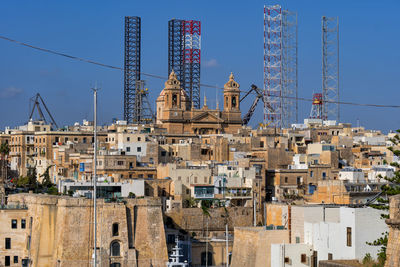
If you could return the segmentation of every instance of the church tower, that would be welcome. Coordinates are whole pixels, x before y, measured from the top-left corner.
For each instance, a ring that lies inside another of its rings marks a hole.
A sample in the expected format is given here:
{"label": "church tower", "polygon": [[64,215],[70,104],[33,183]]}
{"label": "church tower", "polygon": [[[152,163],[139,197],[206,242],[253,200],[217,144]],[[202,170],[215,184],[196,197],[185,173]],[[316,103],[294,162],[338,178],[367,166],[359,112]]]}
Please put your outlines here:
{"label": "church tower", "polygon": [[224,111],[239,111],[240,109],[239,103],[240,99],[240,95],[239,84],[234,80],[234,76],[232,72],[229,77],[229,81],[224,85]]}
{"label": "church tower", "polygon": [[156,101],[157,111],[157,123],[160,124],[164,120],[168,120],[172,118],[177,119],[182,117],[184,111],[188,110],[188,100],[185,91],[181,88],[180,83],[174,71],[172,71],[169,76],[169,79],[165,82],[165,86]]}

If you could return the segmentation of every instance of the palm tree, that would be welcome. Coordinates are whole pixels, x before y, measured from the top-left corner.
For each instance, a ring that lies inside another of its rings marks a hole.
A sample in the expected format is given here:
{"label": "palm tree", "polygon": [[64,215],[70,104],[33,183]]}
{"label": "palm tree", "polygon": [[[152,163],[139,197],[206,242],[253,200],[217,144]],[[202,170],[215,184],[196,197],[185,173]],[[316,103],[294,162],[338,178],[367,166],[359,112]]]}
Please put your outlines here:
{"label": "palm tree", "polygon": [[228,232],[229,216],[229,212],[225,205],[224,208],[224,212],[226,213],[220,216],[223,218],[224,218],[224,220],[226,228],[226,267],[230,266],[229,265],[229,261],[228,246]]}
{"label": "palm tree", "polygon": [[[211,216],[209,212],[210,204],[210,202],[206,200],[202,200],[201,202],[201,206],[203,217],[203,230],[204,228],[204,219],[205,217],[207,221],[206,224],[206,267],[208,266],[208,220]],[[204,229],[203,231],[203,237],[204,235]]]}

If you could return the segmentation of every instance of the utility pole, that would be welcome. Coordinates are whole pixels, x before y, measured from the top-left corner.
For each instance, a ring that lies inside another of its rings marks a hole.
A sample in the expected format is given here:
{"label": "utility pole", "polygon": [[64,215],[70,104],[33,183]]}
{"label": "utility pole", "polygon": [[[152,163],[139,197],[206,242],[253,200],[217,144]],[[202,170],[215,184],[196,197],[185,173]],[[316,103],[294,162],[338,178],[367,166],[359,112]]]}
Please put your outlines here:
{"label": "utility pole", "polygon": [[94,219],[94,243],[93,262],[93,266],[96,267],[97,265],[97,207],[96,203],[97,185],[97,174],[96,170],[97,160],[97,92],[98,90],[96,85],[94,89],[93,87],[94,97],[94,149],[93,170],[93,200],[94,216],[93,221]]}
{"label": "utility pole", "polygon": [[229,267],[229,255],[228,244],[229,246],[228,239],[228,220],[226,223],[226,267]]}

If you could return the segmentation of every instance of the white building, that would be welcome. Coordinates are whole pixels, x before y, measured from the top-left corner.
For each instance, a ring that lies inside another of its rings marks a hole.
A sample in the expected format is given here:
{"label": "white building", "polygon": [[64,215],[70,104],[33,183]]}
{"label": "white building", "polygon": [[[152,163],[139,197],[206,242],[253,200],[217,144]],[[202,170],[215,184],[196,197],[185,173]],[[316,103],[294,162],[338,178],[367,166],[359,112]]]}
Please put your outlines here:
{"label": "white building", "polygon": [[271,266],[277,267],[294,266],[299,267],[312,266],[312,262],[313,250],[312,246],[307,244],[271,244]]}
{"label": "white building", "polygon": [[[98,177],[97,187],[98,193],[102,197],[108,196],[117,197],[129,197],[129,194],[132,193],[137,197],[141,197],[145,195],[145,183],[143,179],[134,179],[128,180],[124,182],[108,182],[106,179],[110,177]],[[74,196],[91,196],[93,188],[93,185],[91,181],[87,182],[78,182],[71,180],[60,180],[58,184],[58,188],[59,192],[64,193],[68,193],[70,190],[73,191]]]}
{"label": "white building", "polygon": [[366,182],[365,178],[364,177],[364,172],[360,169],[349,167],[342,169],[339,173],[339,180],[346,180],[352,183],[361,183]]}
{"label": "white building", "polygon": [[386,165],[384,166],[373,166],[368,174],[368,181],[377,183],[384,182],[388,182],[383,178],[385,177],[389,178],[393,178],[394,176],[395,167]]}
{"label": "white building", "polygon": [[289,165],[289,169],[308,169],[307,159],[307,155],[305,154],[295,154],[293,157],[292,165]]}
{"label": "white building", "polygon": [[304,240],[306,244],[312,245],[317,254],[318,260],[339,259],[355,259],[362,260],[367,253],[376,258],[379,248],[375,246],[370,246],[365,242],[372,242],[380,237],[383,232],[388,231],[388,228],[384,220],[380,218],[383,211],[371,208],[358,208],[340,207],[338,222],[330,221],[321,221],[316,223],[304,222]]}
{"label": "white building", "polygon": [[125,152],[126,155],[136,155],[140,162],[141,158],[146,156],[147,151],[147,147],[149,140],[147,140],[147,134],[143,133],[129,132],[119,132],[115,133],[108,133],[107,141],[110,145],[110,149],[117,149]]}

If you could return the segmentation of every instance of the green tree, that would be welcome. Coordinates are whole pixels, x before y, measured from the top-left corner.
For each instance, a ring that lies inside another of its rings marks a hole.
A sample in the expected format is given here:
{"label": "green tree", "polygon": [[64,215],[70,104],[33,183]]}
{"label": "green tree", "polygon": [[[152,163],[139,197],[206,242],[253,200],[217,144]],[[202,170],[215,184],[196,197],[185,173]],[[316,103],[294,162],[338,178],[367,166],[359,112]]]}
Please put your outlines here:
{"label": "green tree", "polygon": [[37,190],[38,186],[37,178],[37,174],[36,167],[28,167],[27,176],[28,182],[27,186],[28,184],[29,189],[33,189]]}
{"label": "green tree", "polygon": [[[389,209],[389,197],[395,195],[400,194],[400,171],[396,170],[392,178],[386,177],[382,177],[389,182],[381,187],[382,192],[374,204],[370,204],[371,207],[381,210],[388,211]],[[376,240],[372,242],[367,242],[368,245],[377,246],[381,247],[378,253],[378,259],[379,263],[383,265],[386,260],[386,251],[388,240],[388,232],[384,232],[386,233],[382,233],[382,236]],[[390,140],[393,146],[387,148],[396,156],[400,158],[400,152],[399,148],[400,144],[400,135],[399,137],[400,130],[396,130],[397,134],[392,138]],[[397,162],[393,162],[389,164],[395,167],[398,169],[400,166]],[[381,218],[385,219],[389,218],[389,214],[385,213],[381,214]]]}
{"label": "green tree", "polygon": [[47,193],[51,195],[58,195],[58,191],[57,187],[53,185],[54,186],[52,186],[47,189]]}
{"label": "green tree", "polygon": [[43,178],[42,181],[42,186],[45,188],[49,188],[55,185],[51,182],[49,171],[50,169],[53,165],[51,165],[47,167],[44,173],[39,176]]}
{"label": "green tree", "polygon": [[5,159],[5,157],[9,154],[10,150],[10,149],[7,143],[3,143],[0,145],[0,149],[1,159]]}

